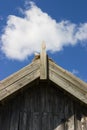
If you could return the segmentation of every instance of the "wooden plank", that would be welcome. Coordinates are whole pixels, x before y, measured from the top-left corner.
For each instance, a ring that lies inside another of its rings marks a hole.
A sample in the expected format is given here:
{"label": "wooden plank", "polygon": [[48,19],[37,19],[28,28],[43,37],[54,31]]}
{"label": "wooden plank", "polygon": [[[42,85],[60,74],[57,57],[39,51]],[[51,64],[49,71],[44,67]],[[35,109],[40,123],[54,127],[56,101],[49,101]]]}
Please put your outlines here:
{"label": "wooden plank", "polygon": [[[14,103],[10,104],[10,106],[12,109],[12,111],[10,111],[11,116],[10,125],[10,129],[8,130],[18,130],[19,128],[18,129],[19,125],[19,120],[20,120],[19,116],[20,112],[19,114],[20,110],[20,109],[19,105],[20,107],[19,100],[19,99],[15,100],[14,99]],[[5,126],[5,123],[4,124]]]}
{"label": "wooden plank", "polygon": [[36,130],[41,130],[41,121],[39,112],[34,112],[33,115],[33,128],[31,129]]}
{"label": "wooden plank", "polygon": [[40,57],[40,79],[43,79],[41,80],[46,79],[47,79],[47,59],[46,50],[46,46],[44,42],[43,41],[42,45]]}
{"label": "wooden plank", "polygon": [[0,92],[0,101],[13,93],[20,89],[34,80],[39,77],[40,73],[39,75],[39,69],[36,70],[29,74],[24,77],[21,78],[21,79],[10,85],[6,88],[2,89]]}
{"label": "wooden plank", "polygon": [[[77,106],[76,113],[79,115],[77,119],[75,119],[74,118],[74,109],[73,99],[71,99],[66,95],[59,89],[55,87],[53,83],[49,85],[46,82],[42,84],[42,82],[38,85],[34,82],[35,84],[33,85],[36,85],[29,88],[27,88],[27,90],[22,93],[17,94],[13,99],[9,100],[7,105],[2,105],[3,108],[0,107],[0,119],[1,121],[0,126],[0,130],[87,130],[87,121],[85,116],[87,115],[87,110],[86,108],[84,112],[82,108],[85,108],[82,106],[81,108],[80,104],[77,104],[78,108]],[[80,125],[81,126],[84,125],[84,129],[80,129]],[[84,121],[81,121],[81,120],[84,115]],[[75,123],[75,127],[73,126],[74,122],[74,120],[76,120]],[[9,104],[9,108],[8,106]]]}
{"label": "wooden plank", "polygon": [[47,120],[48,124],[48,129],[46,130],[54,130],[53,123],[53,113],[48,113],[48,122]]}
{"label": "wooden plank", "polygon": [[87,83],[84,82],[75,76],[71,73],[57,65],[53,62],[50,60],[49,61],[49,69],[53,71],[55,72],[53,73],[59,73],[57,74],[64,78],[68,81],[69,81],[73,84],[75,84],[75,86],[76,86],[86,92],[87,92]]}
{"label": "wooden plank", "polygon": [[11,108],[9,108],[9,104],[8,106],[4,106],[1,112],[3,113],[0,113],[1,122],[0,126],[0,130],[6,130],[4,129],[9,130],[10,130],[10,114]]}
{"label": "wooden plank", "polygon": [[53,104],[54,108],[53,110],[54,114],[53,112],[54,116],[54,130],[65,130],[65,126],[64,122],[65,124],[64,119],[64,117],[65,113],[64,115],[65,105],[63,92],[62,94],[58,89],[54,89],[54,95],[53,93],[54,97],[54,101],[53,102],[54,106]]}
{"label": "wooden plank", "polygon": [[25,76],[29,74],[30,73],[31,73],[37,69],[41,68],[40,67],[40,60],[36,60],[30,64],[19,71],[13,74],[7,78],[1,81],[0,87],[0,91],[1,90],[12,84],[20,79]]}
{"label": "wooden plank", "polygon": [[21,130],[26,130],[27,128],[27,113],[23,111],[21,113],[20,111],[19,123],[18,127],[19,125],[18,129]]}
{"label": "wooden plank", "polygon": [[65,97],[65,113],[64,111],[65,115],[65,129],[68,130],[75,130],[75,126],[74,117],[74,105],[72,100],[70,99],[67,98],[69,97]]}
{"label": "wooden plank", "polygon": [[87,130],[87,108],[77,104],[75,104],[75,129],[78,130]]}
{"label": "wooden plank", "polygon": [[87,103],[87,95],[86,97],[87,92],[84,92],[86,91],[79,88],[77,87],[79,86],[77,86],[68,80],[68,81],[60,75],[57,73],[57,69],[55,73],[54,69],[49,68],[49,79],[65,90],[77,98],[81,101],[85,103],[86,105]]}
{"label": "wooden plank", "polygon": [[[54,115],[54,130],[65,130],[65,126],[64,122],[61,122],[61,118],[63,118],[57,115]],[[62,115],[61,114],[61,116],[62,116]]]}
{"label": "wooden plank", "polygon": [[48,114],[49,113],[45,112],[43,113],[42,114],[42,130],[48,130],[48,124],[47,126],[48,122]]}

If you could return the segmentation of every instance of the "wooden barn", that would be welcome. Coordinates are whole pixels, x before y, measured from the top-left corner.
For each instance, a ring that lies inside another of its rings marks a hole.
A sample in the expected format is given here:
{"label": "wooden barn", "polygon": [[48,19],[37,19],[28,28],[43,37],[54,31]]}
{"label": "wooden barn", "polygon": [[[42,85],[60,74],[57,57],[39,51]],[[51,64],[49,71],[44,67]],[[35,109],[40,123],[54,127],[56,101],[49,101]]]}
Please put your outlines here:
{"label": "wooden barn", "polygon": [[44,44],[42,46],[41,52],[40,54],[35,56],[35,58],[32,62],[32,63],[22,69],[14,74],[5,79],[0,82],[0,130],[87,130],[87,83],[84,82],[78,78],[62,68],[56,64],[47,56]]}

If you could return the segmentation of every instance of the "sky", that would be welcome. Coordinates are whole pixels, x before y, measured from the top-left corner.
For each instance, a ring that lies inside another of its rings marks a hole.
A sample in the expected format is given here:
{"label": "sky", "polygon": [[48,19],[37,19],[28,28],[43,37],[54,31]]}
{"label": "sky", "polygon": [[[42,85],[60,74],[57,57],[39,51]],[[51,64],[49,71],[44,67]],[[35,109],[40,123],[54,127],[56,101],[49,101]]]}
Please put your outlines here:
{"label": "sky", "polygon": [[67,70],[84,81],[87,82],[87,12],[87,0],[55,0],[31,0],[33,1],[27,0],[0,0],[0,80],[4,79],[10,75],[24,67],[32,62],[32,60],[34,57],[34,53],[37,52],[39,53],[41,48],[41,44],[44,40],[46,44],[46,49],[49,56],[51,58],[55,61],[55,63]]}

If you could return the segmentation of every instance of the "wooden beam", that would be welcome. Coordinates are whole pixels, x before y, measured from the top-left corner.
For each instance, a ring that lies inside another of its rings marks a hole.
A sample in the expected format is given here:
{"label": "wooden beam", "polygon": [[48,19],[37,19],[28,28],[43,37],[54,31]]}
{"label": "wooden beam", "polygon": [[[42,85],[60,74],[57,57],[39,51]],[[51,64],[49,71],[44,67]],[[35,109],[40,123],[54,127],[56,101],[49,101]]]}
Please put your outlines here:
{"label": "wooden beam", "polygon": [[47,79],[47,74],[48,76],[47,71],[47,61],[46,48],[45,42],[42,43],[42,44],[40,56],[40,79]]}
{"label": "wooden beam", "polygon": [[[69,78],[68,76],[68,72],[65,73],[65,70],[63,74],[62,70],[60,71],[59,72],[60,68],[55,66],[57,65],[55,64],[54,63],[50,61],[49,64],[49,79],[55,83],[56,83],[58,87],[60,87],[65,90],[72,95],[84,103],[87,104],[87,95],[86,97],[87,93],[87,84],[86,84],[81,81],[80,80],[80,84],[78,81],[77,78],[73,78],[76,76],[71,76],[71,79],[69,75]],[[73,79],[76,79],[75,81],[71,80]]]}
{"label": "wooden beam", "polygon": [[37,60],[35,61],[31,64],[25,67],[19,71],[14,74],[10,76],[6,79],[1,82],[0,87],[0,101],[1,101],[12,94],[26,86],[26,85],[30,83],[36,79],[38,79],[40,76],[40,68],[39,64],[40,66],[40,62],[41,61]]}

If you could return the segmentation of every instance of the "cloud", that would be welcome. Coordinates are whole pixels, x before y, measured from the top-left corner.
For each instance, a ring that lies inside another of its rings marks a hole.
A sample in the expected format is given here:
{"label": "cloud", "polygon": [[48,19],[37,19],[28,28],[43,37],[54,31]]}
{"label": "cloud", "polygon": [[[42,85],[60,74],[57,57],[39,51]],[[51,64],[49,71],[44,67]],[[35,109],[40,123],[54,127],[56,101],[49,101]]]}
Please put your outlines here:
{"label": "cloud", "polygon": [[80,24],[78,25],[67,20],[58,22],[46,13],[44,12],[33,3],[30,3],[30,4],[29,8],[20,11],[22,12],[24,17],[21,17],[13,15],[9,15],[8,17],[7,24],[4,29],[4,31],[1,37],[1,49],[5,56],[11,59],[22,60],[26,59],[29,56],[36,51],[40,51],[41,44],[43,40],[47,43],[46,44],[47,50],[54,52],[62,50],[64,46],[72,45],[72,46],[77,44],[79,42],[86,41],[87,39],[87,23]]}

